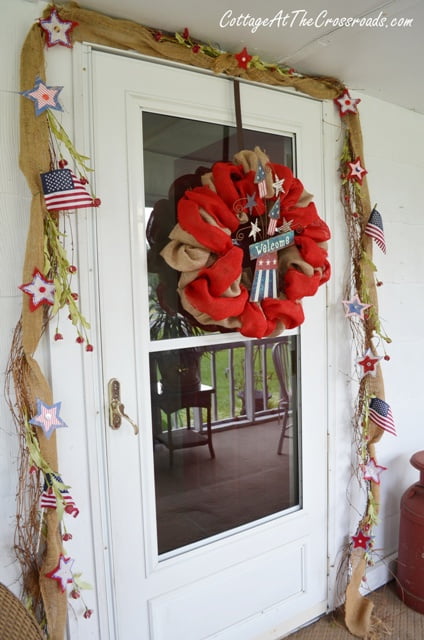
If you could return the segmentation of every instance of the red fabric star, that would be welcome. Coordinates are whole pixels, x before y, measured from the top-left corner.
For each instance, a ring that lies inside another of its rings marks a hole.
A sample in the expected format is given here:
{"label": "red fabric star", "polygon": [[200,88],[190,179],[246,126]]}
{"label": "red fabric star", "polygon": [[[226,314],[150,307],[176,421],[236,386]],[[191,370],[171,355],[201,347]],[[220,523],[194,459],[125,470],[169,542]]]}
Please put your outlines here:
{"label": "red fabric star", "polygon": [[57,581],[62,592],[63,593],[66,589],[66,585],[73,582],[72,566],[74,562],[73,558],[67,557],[60,553],[58,565],[54,569],[44,575],[48,577],[53,579]]}
{"label": "red fabric star", "polygon": [[354,162],[349,162],[349,173],[347,177],[350,180],[355,180],[361,184],[364,177],[368,172],[361,166],[360,161],[359,155]]}
{"label": "red fabric star", "polygon": [[353,544],[354,548],[362,548],[366,550],[367,550],[371,537],[369,536],[364,535],[364,533],[360,529],[358,533],[358,534],[354,536],[352,536]]}
{"label": "red fabric star", "polygon": [[249,63],[252,58],[253,57],[248,54],[246,47],[244,47],[243,50],[234,56],[237,60],[238,62],[238,66],[241,68],[247,69]]}
{"label": "red fabric star", "polygon": [[352,113],[357,114],[357,109],[356,105],[360,102],[360,99],[354,99],[350,96],[349,92],[346,88],[345,90],[339,97],[334,99],[334,101],[338,107],[341,116],[343,116],[347,113]]}
{"label": "red fabric star", "polygon": [[45,278],[45,277],[36,267],[33,272],[33,278],[31,282],[20,285],[18,288],[30,296],[29,306],[31,311],[35,311],[40,305],[44,304],[53,305],[54,301],[55,289],[54,282]]}
{"label": "red fabric star", "polygon": [[377,369],[376,369],[378,362],[383,358],[380,356],[374,356],[369,348],[364,356],[356,361],[363,370],[362,377],[369,374],[375,377]]}

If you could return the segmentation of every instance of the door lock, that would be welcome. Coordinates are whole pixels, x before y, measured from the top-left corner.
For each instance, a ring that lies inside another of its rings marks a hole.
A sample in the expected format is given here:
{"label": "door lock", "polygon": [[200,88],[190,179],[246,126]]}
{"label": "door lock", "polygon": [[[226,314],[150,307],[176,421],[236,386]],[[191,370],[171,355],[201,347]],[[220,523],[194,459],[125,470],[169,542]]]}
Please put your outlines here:
{"label": "door lock", "polygon": [[136,436],[139,432],[139,426],[126,414],[124,405],[121,401],[120,392],[120,381],[113,377],[108,384],[109,417],[109,424],[112,429],[116,430],[120,428],[122,423],[122,419],[126,420],[130,423],[134,430]]}

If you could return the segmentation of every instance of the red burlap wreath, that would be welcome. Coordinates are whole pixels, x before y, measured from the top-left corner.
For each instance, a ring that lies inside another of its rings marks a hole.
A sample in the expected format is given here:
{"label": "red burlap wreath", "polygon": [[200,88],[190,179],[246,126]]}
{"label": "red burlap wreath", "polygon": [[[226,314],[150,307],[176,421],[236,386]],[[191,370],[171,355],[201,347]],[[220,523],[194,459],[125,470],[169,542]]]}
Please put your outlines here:
{"label": "red burlap wreath", "polygon": [[[326,243],[330,236],[329,228],[318,215],[311,195],[305,191],[302,184],[286,166],[272,163],[257,147],[254,151],[243,151],[235,155],[233,162],[218,162],[213,165],[212,171],[196,178],[199,185],[186,189],[177,202],[177,222],[169,234],[169,240],[160,252],[167,265],[178,273],[177,289],[183,310],[194,318],[196,324],[226,330],[239,330],[243,335],[259,338],[298,326],[305,320],[301,299],[315,294],[319,286],[328,280],[330,273]],[[278,298],[266,298],[259,302],[253,302],[248,298],[253,270],[249,257],[247,233],[242,238],[241,229],[250,230],[250,219],[265,220],[267,211],[277,198],[280,202],[280,216],[277,224],[289,223],[295,233],[294,244],[278,252]],[[264,166],[266,177],[266,196],[261,198],[254,180],[259,161]],[[282,179],[283,191],[276,196],[273,183]],[[249,210],[246,205],[254,194],[255,206]]]}

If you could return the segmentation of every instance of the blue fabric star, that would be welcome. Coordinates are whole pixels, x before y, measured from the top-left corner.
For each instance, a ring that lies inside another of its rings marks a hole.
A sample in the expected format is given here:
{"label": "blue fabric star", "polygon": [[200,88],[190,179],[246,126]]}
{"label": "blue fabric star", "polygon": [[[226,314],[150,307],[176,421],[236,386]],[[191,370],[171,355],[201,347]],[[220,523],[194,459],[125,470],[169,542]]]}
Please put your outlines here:
{"label": "blue fabric star", "polygon": [[34,86],[32,89],[26,91],[20,92],[22,96],[26,97],[34,102],[36,117],[48,109],[53,109],[63,111],[62,107],[58,101],[58,96],[64,86],[48,86],[43,82],[39,76],[37,76]]}
{"label": "blue fabric star", "polygon": [[37,415],[28,421],[35,426],[41,427],[47,439],[50,438],[55,429],[68,426],[66,424],[59,415],[61,405],[61,401],[50,406],[39,399],[37,399]]}

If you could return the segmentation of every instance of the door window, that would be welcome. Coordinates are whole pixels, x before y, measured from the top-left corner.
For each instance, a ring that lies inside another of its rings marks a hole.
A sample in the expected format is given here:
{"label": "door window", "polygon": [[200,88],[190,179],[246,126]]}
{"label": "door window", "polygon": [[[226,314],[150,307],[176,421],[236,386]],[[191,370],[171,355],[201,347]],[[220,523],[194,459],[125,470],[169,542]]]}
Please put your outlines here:
{"label": "door window", "polygon": [[[150,321],[150,367],[158,552],[163,554],[222,534],[300,506],[298,426],[298,335],[262,340],[245,340],[238,334],[232,334],[235,340],[222,342],[215,336],[212,344],[209,338],[215,331],[205,331],[194,324],[181,308],[177,290],[179,273],[167,266],[160,253],[176,221],[177,202],[185,190],[200,185],[200,176],[209,171],[215,161],[229,161],[238,150],[235,127],[142,111],[145,202],[150,217],[147,226],[148,282]],[[294,168],[295,137],[251,130],[244,130],[245,148],[261,147],[274,162]],[[250,221],[238,228],[234,243],[247,239],[251,228]]]}

